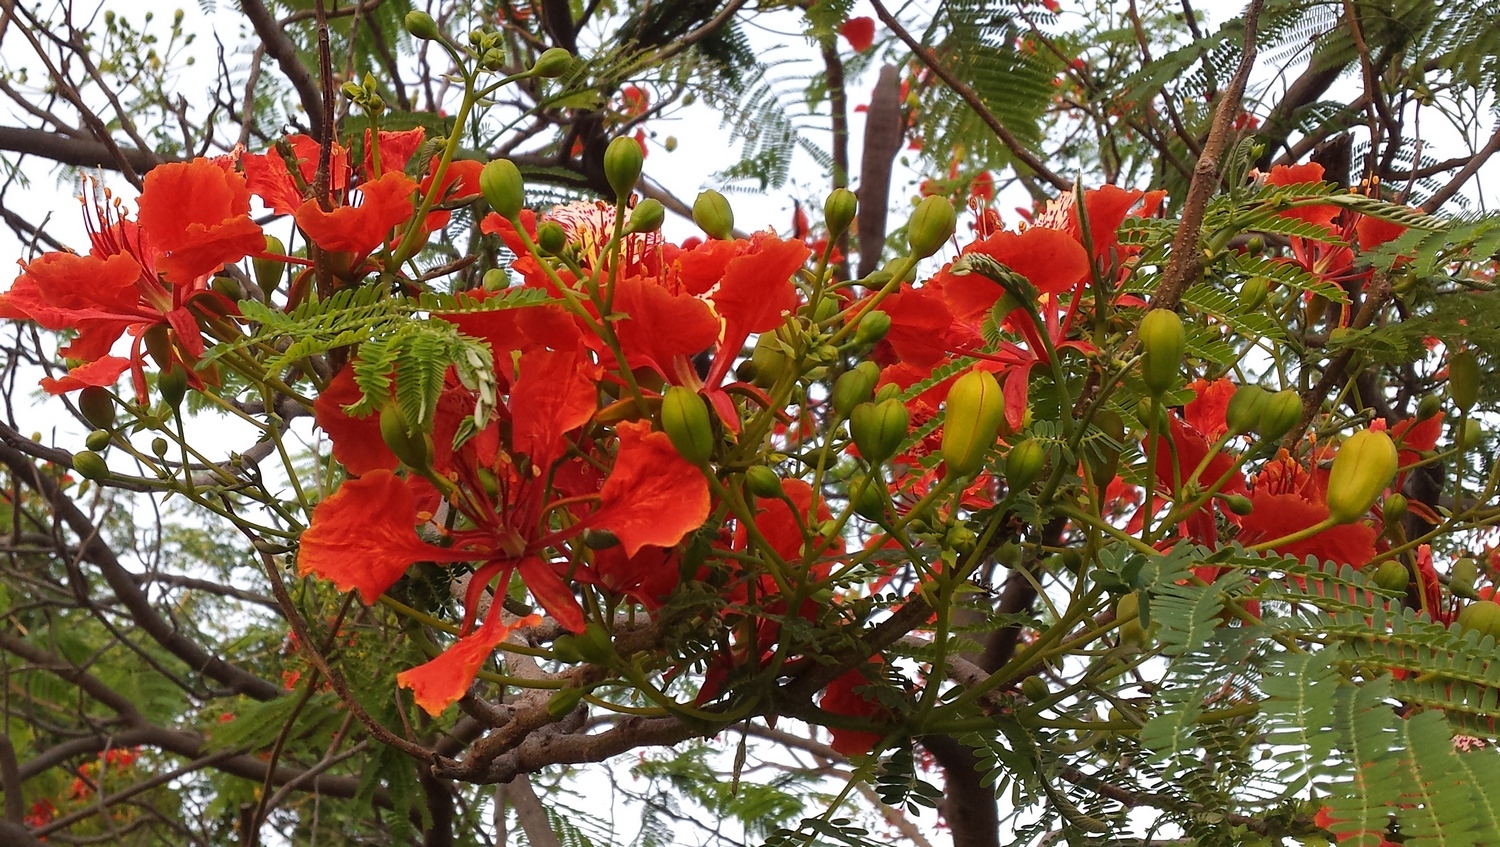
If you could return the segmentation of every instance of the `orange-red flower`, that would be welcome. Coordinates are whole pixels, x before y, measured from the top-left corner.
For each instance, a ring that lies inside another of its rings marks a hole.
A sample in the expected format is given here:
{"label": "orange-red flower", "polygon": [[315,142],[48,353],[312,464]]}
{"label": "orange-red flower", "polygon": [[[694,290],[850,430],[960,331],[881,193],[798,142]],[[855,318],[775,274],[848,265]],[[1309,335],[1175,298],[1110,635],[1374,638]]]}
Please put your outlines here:
{"label": "orange-red flower", "polygon": [[496,647],[517,629],[540,624],[542,618],[533,614],[506,625],[499,613],[502,604],[494,602],[484,623],[468,635],[461,638],[438,656],[426,663],[398,674],[397,682],[400,687],[412,690],[415,702],[431,715],[437,716],[466,693],[477,673]]}
{"label": "orange-red flower", "polygon": [[840,28],[839,33],[844,37],[855,52],[864,52],[872,46],[875,32],[875,21],[868,17],[854,17],[848,19]]}
{"label": "orange-red flower", "polygon": [[[882,664],[878,657],[873,661],[847,671],[828,685],[819,703],[820,708],[835,715],[876,720],[888,717],[888,710],[866,690],[871,683],[869,674],[878,672]],[[868,754],[884,736],[881,732],[834,726],[829,728],[832,738],[830,746],[839,753],[847,756]]]}

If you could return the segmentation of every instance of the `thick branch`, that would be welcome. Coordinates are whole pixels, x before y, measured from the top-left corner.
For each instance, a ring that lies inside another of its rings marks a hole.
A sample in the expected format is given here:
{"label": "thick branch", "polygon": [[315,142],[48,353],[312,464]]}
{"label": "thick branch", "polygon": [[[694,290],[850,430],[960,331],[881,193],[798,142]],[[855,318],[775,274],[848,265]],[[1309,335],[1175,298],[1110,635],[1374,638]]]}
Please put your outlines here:
{"label": "thick branch", "polygon": [[[14,127],[0,127],[0,150],[37,156],[66,165],[89,168],[119,169],[119,160],[107,145],[101,142],[73,137],[38,129]],[[161,161],[144,151],[135,148],[119,146],[118,152],[138,174],[143,174]]]}

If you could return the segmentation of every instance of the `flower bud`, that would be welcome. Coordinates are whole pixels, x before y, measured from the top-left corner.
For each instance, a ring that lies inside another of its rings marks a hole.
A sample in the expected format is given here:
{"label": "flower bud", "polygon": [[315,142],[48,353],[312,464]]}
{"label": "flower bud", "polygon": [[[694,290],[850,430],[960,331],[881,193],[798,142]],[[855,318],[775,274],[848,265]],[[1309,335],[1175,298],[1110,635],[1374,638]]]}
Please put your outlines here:
{"label": "flower bud", "polygon": [[846,188],[835,188],[826,199],[824,206],[825,223],[830,239],[836,239],[847,230],[855,218],[857,211],[857,196]]}
{"label": "flower bud", "polygon": [[1428,394],[1422,397],[1418,405],[1417,416],[1418,420],[1428,420],[1440,413],[1442,407],[1440,398],[1435,395]]}
{"label": "flower bud", "polygon": [[1100,441],[1094,450],[1085,452],[1085,456],[1091,459],[1097,456],[1097,461],[1091,462],[1094,472],[1094,484],[1102,486],[1106,485],[1116,477],[1120,455],[1120,448],[1125,436],[1125,425],[1121,417],[1114,409],[1106,407],[1097,411],[1094,415],[1092,423],[1111,441]]}
{"label": "flower bud", "polygon": [[1382,506],[1382,515],[1386,526],[1392,526],[1401,521],[1408,512],[1408,502],[1406,497],[1399,493],[1393,493],[1386,498]]}
{"label": "flower bud", "polygon": [[[253,277],[258,287],[268,295],[276,291],[285,275],[286,264],[279,260],[267,258],[257,258],[252,260]],[[265,253],[270,254],[284,255],[286,250],[284,243],[277,236],[265,235]]]}
{"label": "flower bud", "polygon": [[502,291],[510,286],[510,278],[504,270],[497,268],[493,268],[485,272],[482,278],[482,286],[485,291],[490,292]]}
{"label": "flower bud", "polygon": [[855,513],[871,521],[877,521],[884,517],[886,509],[885,497],[882,491],[883,485],[878,478],[859,478],[850,485],[850,497],[851,505]]}
{"label": "flower bud", "polygon": [[1452,353],[1449,358],[1448,374],[1450,395],[1456,407],[1463,413],[1469,412],[1477,402],[1481,383],[1481,375],[1479,363],[1472,350],[1465,349]]}
{"label": "flower bud", "polygon": [[571,634],[566,634],[556,638],[553,643],[552,648],[553,657],[560,662],[574,664],[582,662],[583,658],[577,645],[578,637]]}
{"label": "flower bud", "polygon": [[179,408],[186,394],[188,387],[188,376],[185,368],[178,364],[174,364],[165,371],[158,379],[157,387],[163,399],[169,407],[175,409]]}
{"label": "flower bud", "polygon": [[590,549],[597,550],[610,549],[617,546],[621,543],[618,537],[612,532],[607,529],[595,527],[585,530],[581,537],[584,545]]}
{"label": "flower bud", "polygon": [[1003,392],[994,375],[987,371],[971,370],[956,380],[950,389],[945,404],[946,409],[940,454],[949,472],[962,476],[969,476],[980,470],[988,453],[994,446],[1005,413]]}
{"label": "flower bud", "polygon": [[574,686],[570,686],[556,690],[549,698],[546,705],[546,710],[549,716],[556,720],[561,720],[573,712],[581,704],[584,694],[584,689]]}
{"label": "flower bud", "polygon": [[850,418],[850,433],[860,454],[872,466],[878,465],[893,456],[906,436],[910,413],[899,399],[893,398],[877,403],[865,403],[858,406],[852,411]]}
{"label": "flower bud", "polygon": [[1477,631],[1481,637],[1489,636],[1500,639],[1500,604],[1490,600],[1478,600],[1465,605],[1458,615],[1457,622],[1462,629]]}
{"label": "flower bud", "polygon": [[1410,574],[1405,565],[1397,561],[1387,560],[1378,567],[1370,576],[1371,581],[1381,588],[1393,592],[1400,592],[1405,590],[1410,580]]}
{"label": "flower bud", "polygon": [[556,221],[544,220],[537,225],[537,244],[539,248],[545,255],[554,256],[560,255],[566,247],[567,241],[566,231]]}
{"label": "flower bud", "polygon": [[1458,447],[1463,450],[1473,449],[1483,441],[1485,434],[1484,427],[1475,419],[1466,419],[1457,434]]}
{"label": "flower bud", "polygon": [[1224,497],[1225,504],[1232,513],[1239,516],[1245,516],[1251,514],[1254,509],[1253,502],[1247,497],[1243,495],[1235,494]]}
{"label": "flower bud", "polygon": [[694,222],[713,239],[726,240],[732,237],[734,221],[733,211],[727,199],[719,192],[712,190],[705,190],[699,194],[694,203],[692,211]]}
{"label": "flower bud", "polygon": [[1174,388],[1180,383],[1186,347],[1186,339],[1181,319],[1175,312],[1164,309],[1152,309],[1143,318],[1137,333],[1142,347],[1142,377],[1149,391],[1156,397]]}
{"label": "flower bud", "polygon": [[1328,480],[1327,501],[1330,516],[1336,524],[1351,524],[1365,515],[1393,480],[1400,464],[1398,451],[1387,433],[1373,430],[1362,430],[1344,441],[1334,459]]}
{"label": "flower bud", "polygon": [[112,428],[116,417],[115,403],[107,389],[96,386],[88,386],[81,391],[77,403],[80,412],[85,421],[97,429],[108,430]]}
{"label": "flower bud", "polygon": [[1288,433],[1301,419],[1303,412],[1303,404],[1299,393],[1294,389],[1286,389],[1273,394],[1267,399],[1262,411],[1258,430],[1262,438],[1268,441],[1276,441]]}
{"label": "flower bud", "polygon": [[169,442],[161,436],[153,437],[151,444],[152,453],[159,458],[164,457],[167,453],[170,447]]}
{"label": "flower bud", "polygon": [[1139,620],[1139,599],[1136,593],[1128,593],[1120,597],[1116,604],[1115,616],[1116,620],[1129,619],[1120,624],[1118,631],[1121,643],[1143,648],[1149,644],[1150,636]]}
{"label": "flower bud", "polygon": [[956,213],[949,199],[937,196],[929,196],[919,204],[909,220],[907,235],[909,244],[916,258],[925,258],[936,253],[953,234],[956,226]]}
{"label": "flower bud", "polygon": [[671,386],[663,396],[660,415],[662,427],[681,456],[691,464],[702,465],[711,458],[715,442],[708,407],[702,397],[696,392],[681,386]]}
{"label": "flower bud", "polygon": [[489,162],[482,168],[479,179],[481,192],[486,201],[497,214],[508,220],[514,220],[525,206],[525,186],[523,177],[515,164],[507,159],[497,159]]}
{"label": "flower bud", "polygon": [[649,198],[640,201],[632,211],[628,221],[627,232],[632,233],[646,233],[658,231],[665,220],[665,209],[659,201]]}
{"label": "flower bud", "polygon": [[576,643],[579,652],[584,660],[592,664],[601,665],[609,663],[615,652],[612,638],[609,632],[600,624],[596,622],[589,622],[581,636]]}
{"label": "flower bud", "polygon": [[786,356],[781,350],[775,333],[761,333],[752,351],[751,360],[754,367],[753,381],[756,386],[767,388],[774,386],[786,365]]}
{"label": "flower bud", "polygon": [[109,478],[110,474],[106,461],[96,452],[88,451],[73,454],[72,460],[73,468],[84,478],[95,481],[102,481]]}
{"label": "flower bud", "polygon": [[1226,408],[1225,421],[1229,432],[1234,435],[1241,435],[1253,431],[1258,427],[1266,405],[1271,395],[1258,385],[1251,384],[1240,386],[1232,396]]}
{"label": "flower bud", "polygon": [[380,413],[379,426],[382,438],[389,449],[402,463],[415,470],[423,470],[430,466],[434,450],[432,436],[424,431],[413,429],[408,423],[397,403],[387,403]]}
{"label": "flower bud", "polygon": [[623,136],[613,139],[606,149],[603,162],[605,176],[616,196],[617,202],[623,202],[629,197],[640,177],[644,156],[638,142],[633,138]]}
{"label": "flower bud", "polygon": [[169,327],[165,324],[157,324],[150,327],[142,337],[143,343],[151,357],[163,370],[170,368],[174,361],[173,348]]}
{"label": "flower bud", "polygon": [[1021,690],[1025,697],[1032,703],[1038,703],[1048,698],[1051,693],[1047,682],[1038,675],[1032,675],[1027,677],[1022,681]]}
{"label": "flower bud", "polygon": [[873,395],[875,379],[870,376],[868,369],[856,368],[843,374],[836,380],[831,393],[831,399],[834,410],[842,418],[848,416],[855,407],[870,400]]}
{"label": "flower bud", "polygon": [[111,439],[111,433],[103,429],[98,429],[89,433],[85,441],[85,445],[88,450],[95,452],[102,452],[110,445]]}
{"label": "flower bud", "polygon": [[237,302],[244,299],[244,291],[238,280],[233,277],[221,274],[214,277],[211,281],[210,286],[213,291],[224,296],[229,300]]}
{"label": "flower bud", "polygon": [[423,40],[433,40],[441,37],[435,21],[429,14],[415,9],[404,16],[404,24],[406,29],[413,37]]}
{"label": "flower bud", "polygon": [[532,67],[531,72],[536,76],[544,78],[557,78],[566,73],[573,64],[573,56],[565,48],[553,47],[543,52]]}
{"label": "flower bud", "polygon": [[1014,445],[1006,456],[1005,467],[1007,484],[1011,491],[1024,491],[1040,478],[1045,468],[1047,452],[1044,446],[1035,439],[1027,438]]}
{"label": "flower bud", "polygon": [[902,393],[901,389],[896,383],[889,383],[880,387],[876,392],[873,402],[879,404],[891,399],[896,399],[900,397]]}
{"label": "flower bud", "polygon": [[1462,597],[1476,597],[1474,589],[1478,576],[1478,567],[1473,558],[1464,557],[1455,560],[1450,576],[1449,587],[1453,594]]}
{"label": "flower bud", "polygon": [[1256,277],[1245,282],[1240,290],[1238,298],[1241,306],[1247,312],[1259,309],[1266,299],[1269,293],[1271,283],[1269,279],[1262,277]]}
{"label": "flower bud", "polygon": [[773,469],[764,465],[756,465],[747,469],[745,473],[746,488],[756,497],[764,499],[780,498],[784,495],[782,481]]}
{"label": "flower bud", "polygon": [[862,345],[872,345],[885,338],[891,328],[892,320],[886,312],[879,310],[873,310],[866,314],[860,321],[855,332],[855,341]]}

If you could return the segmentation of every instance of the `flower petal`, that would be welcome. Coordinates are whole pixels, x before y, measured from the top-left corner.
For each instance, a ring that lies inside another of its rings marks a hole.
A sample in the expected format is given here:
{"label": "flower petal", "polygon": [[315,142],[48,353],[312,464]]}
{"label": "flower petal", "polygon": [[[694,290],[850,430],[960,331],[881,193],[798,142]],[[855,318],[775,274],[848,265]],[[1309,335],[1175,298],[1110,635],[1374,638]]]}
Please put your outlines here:
{"label": "flower petal", "polygon": [[701,526],[708,517],[710,501],[707,483],[699,470],[680,456],[665,433],[651,431],[649,422],[621,423],[618,427],[620,445],[614,468],[601,489],[601,509],[589,517],[590,525],[607,528],[621,541],[627,556],[635,556],[644,545],[673,547],[686,535]]}
{"label": "flower petal", "polygon": [[412,691],[416,703],[434,717],[465,695],[479,670],[498,644],[504,641],[514,630],[540,624],[542,618],[533,614],[506,625],[499,615],[494,615],[472,633],[460,639],[437,657],[422,665],[397,674],[397,684]]}

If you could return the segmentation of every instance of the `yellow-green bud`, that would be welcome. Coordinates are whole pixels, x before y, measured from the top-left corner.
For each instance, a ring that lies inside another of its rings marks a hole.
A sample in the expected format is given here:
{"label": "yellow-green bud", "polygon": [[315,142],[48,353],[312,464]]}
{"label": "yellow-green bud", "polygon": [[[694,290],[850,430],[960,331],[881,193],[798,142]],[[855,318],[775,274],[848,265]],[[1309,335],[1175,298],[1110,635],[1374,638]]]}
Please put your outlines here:
{"label": "yellow-green bud", "polygon": [[581,537],[583,542],[589,549],[598,550],[610,549],[617,546],[621,543],[618,537],[612,532],[603,528],[591,528],[584,531]]}
{"label": "yellow-green bud", "polygon": [[437,39],[441,36],[433,16],[421,11],[415,10],[406,14],[404,18],[405,29],[414,37],[423,40],[432,40]]}
{"label": "yellow-green bud", "polygon": [[783,496],[783,485],[781,479],[772,468],[764,465],[756,465],[747,469],[745,475],[746,487],[754,496],[764,499],[779,498]]}
{"label": "yellow-green bud", "polygon": [[[268,295],[276,291],[285,275],[286,264],[280,260],[265,258],[257,258],[252,260],[253,277],[258,287]],[[265,235],[265,253],[270,254],[285,255],[286,249],[284,244],[277,236]]]}
{"label": "yellow-green bud", "polygon": [[73,454],[72,460],[73,468],[84,478],[95,481],[102,481],[108,478],[110,474],[106,461],[97,453],[90,450]]}
{"label": "yellow-green bud", "polygon": [[1351,524],[1365,515],[1394,479],[1399,465],[1398,450],[1385,431],[1362,430],[1344,441],[1335,456],[1328,480],[1327,500],[1330,516],[1336,524]]}
{"label": "yellow-green bud", "polygon": [[81,391],[77,403],[80,412],[84,420],[95,428],[107,430],[112,428],[116,417],[116,410],[114,401],[107,389],[96,386],[88,386]]}
{"label": "yellow-green bud", "polygon": [[727,199],[719,192],[712,190],[705,190],[699,194],[694,203],[692,213],[694,222],[708,235],[713,239],[726,240],[732,237],[734,222],[733,211]]}
{"label": "yellow-green bud", "polygon": [[1388,591],[1397,592],[1404,591],[1409,583],[1410,575],[1405,565],[1397,561],[1387,560],[1378,567],[1370,576],[1371,581],[1379,587]]}
{"label": "yellow-green bud", "polygon": [[577,645],[578,637],[571,634],[565,634],[555,639],[552,646],[553,657],[559,661],[572,664],[582,662],[583,658]]}
{"label": "yellow-green bud", "polygon": [[213,291],[233,301],[237,302],[244,299],[244,291],[238,280],[233,277],[221,274],[213,277],[210,284]]}
{"label": "yellow-green bud", "polygon": [[1025,678],[1021,685],[1022,692],[1030,702],[1037,703],[1047,699],[1051,693],[1047,682],[1038,675],[1033,675]]}
{"label": "yellow-green bud", "polygon": [[111,441],[111,433],[102,429],[98,429],[91,432],[86,436],[85,445],[88,450],[95,452],[102,452],[108,447]]}
{"label": "yellow-green bud", "polygon": [[1234,494],[1229,495],[1224,498],[1225,503],[1231,512],[1236,515],[1243,516],[1251,514],[1254,508],[1253,503],[1249,498],[1243,495]]}
{"label": "yellow-green bud", "polygon": [[1488,636],[1500,639],[1500,605],[1490,600],[1477,600],[1467,604],[1459,612],[1457,622],[1462,629],[1477,631],[1481,637]]}
{"label": "yellow-green bud", "polygon": [[[1108,484],[1115,477],[1120,457],[1120,446],[1125,436],[1125,425],[1120,415],[1113,408],[1103,408],[1096,412],[1092,421],[1094,426],[1111,439],[1113,443],[1101,442],[1093,454],[1097,455],[1097,461],[1094,465],[1095,483],[1101,486]],[[1085,453],[1086,456],[1093,456],[1089,453]]]}
{"label": "yellow-green bud", "polygon": [[657,231],[663,224],[665,217],[665,209],[659,201],[647,198],[640,201],[632,211],[629,218],[627,231],[631,233],[647,233]]}
{"label": "yellow-green bud", "polygon": [[1461,412],[1466,413],[1472,409],[1477,402],[1481,383],[1481,374],[1478,360],[1473,351],[1465,349],[1452,353],[1449,358],[1448,372],[1449,376],[1449,390],[1454,403]]}
{"label": "yellow-green bud", "polygon": [[1442,404],[1440,398],[1435,395],[1430,394],[1422,397],[1418,405],[1417,415],[1418,420],[1428,420],[1435,416],[1442,410]]}
{"label": "yellow-green bud", "polygon": [[533,66],[532,73],[536,76],[544,78],[557,78],[566,73],[573,64],[573,56],[565,49],[553,46],[542,53]]}
{"label": "yellow-green bud", "polygon": [[644,157],[639,144],[634,138],[622,136],[612,140],[606,149],[603,161],[605,176],[616,196],[617,202],[624,202],[628,199],[639,179],[642,170]]}
{"label": "yellow-green bud", "polygon": [[1382,506],[1382,515],[1386,526],[1391,526],[1402,520],[1408,512],[1408,499],[1400,493],[1393,493],[1386,498]]}
{"label": "yellow-green bud", "polygon": [[662,402],[660,415],[662,427],[681,456],[692,464],[700,465],[710,460],[714,447],[714,438],[708,406],[698,393],[682,386],[672,386],[666,390]]}
{"label": "yellow-green bud", "polygon": [[982,468],[986,457],[994,446],[1005,412],[1003,392],[994,375],[987,371],[971,370],[955,381],[947,396],[940,454],[949,472],[961,476],[970,476]]}
{"label": "yellow-green bud", "polygon": [[379,414],[379,427],[382,438],[389,449],[402,463],[415,470],[422,470],[430,466],[434,450],[432,436],[428,433],[411,427],[397,404],[393,402],[387,404]]}
{"label": "yellow-green bud", "polygon": [[1143,318],[1137,333],[1142,347],[1142,377],[1149,391],[1154,395],[1159,396],[1176,387],[1181,381],[1186,345],[1185,333],[1181,319],[1175,312],[1164,309],[1152,309]]}
{"label": "yellow-green bud", "polygon": [[841,417],[847,417],[855,407],[870,400],[873,394],[876,379],[871,377],[868,369],[857,368],[843,374],[836,380],[831,393],[831,399],[834,410]]}
{"label": "yellow-green bud", "polygon": [[786,357],[780,347],[775,333],[761,333],[752,351],[751,360],[754,368],[753,383],[763,388],[770,388],[775,384],[786,366]]}
{"label": "yellow-green bud", "polygon": [[831,239],[835,239],[847,230],[855,218],[858,204],[856,194],[844,188],[835,188],[826,199],[824,206],[825,224]]}
{"label": "yellow-green bud", "polygon": [[865,403],[855,407],[850,416],[850,433],[862,457],[872,466],[880,465],[894,454],[906,436],[910,413],[899,399],[893,398],[877,403]]}
{"label": "yellow-green bud", "polygon": [[567,243],[566,231],[556,221],[541,221],[537,227],[537,245],[544,254],[554,256],[561,254]]}
{"label": "yellow-green bud", "polygon": [[877,478],[861,478],[854,481],[850,487],[850,501],[855,513],[869,520],[875,521],[885,516],[885,497],[882,492],[883,484]]}
{"label": "yellow-green bud", "polygon": [[482,286],[485,291],[492,292],[504,290],[510,286],[510,278],[504,270],[497,268],[493,268],[485,272],[482,278]]}
{"label": "yellow-green bud", "polygon": [[517,166],[508,159],[497,159],[489,162],[482,168],[479,179],[481,192],[486,201],[497,214],[508,220],[514,220],[525,205],[525,187],[524,180]]}
{"label": "yellow-green bud", "polygon": [[900,398],[902,392],[900,387],[894,383],[889,383],[880,387],[876,392],[873,402],[877,404],[882,403],[888,400]]}
{"label": "yellow-green bud", "polygon": [[1286,389],[1273,394],[1267,399],[1261,415],[1258,430],[1262,438],[1268,441],[1278,440],[1288,433],[1301,419],[1303,412],[1303,402],[1298,392],[1294,389]]}
{"label": "yellow-green bud", "polygon": [[1144,648],[1149,644],[1150,636],[1139,620],[1139,598],[1134,592],[1120,596],[1116,604],[1116,620],[1123,620],[1118,629],[1119,636],[1121,643]]}
{"label": "yellow-green bud", "polygon": [[160,436],[152,438],[151,447],[152,453],[159,458],[166,455],[170,447],[169,441]]}
{"label": "yellow-green bud", "polygon": [[1035,439],[1027,438],[1014,445],[1006,456],[1006,481],[1012,491],[1024,491],[1040,478],[1044,470],[1047,456],[1045,447]]}
{"label": "yellow-green bud", "polygon": [[581,636],[576,643],[579,651],[585,661],[594,664],[607,664],[614,655],[614,649],[613,640],[609,632],[600,624],[596,622],[589,622]]}
{"label": "yellow-green bud", "polygon": [[879,310],[873,310],[865,315],[860,321],[855,332],[855,341],[862,345],[872,345],[884,339],[891,327],[893,321],[886,312]]}
{"label": "yellow-green bud", "polygon": [[174,364],[158,377],[158,388],[164,401],[173,409],[180,407],[188,388],[188,376],[185,368],[178,364]]}
{"label": "yellow-green bud", "polygon": [[1227,405],[1225,419],[1228,430],[1231,434],[1240,435],[1254,431],[1259,425],[1266,404],[1271,395],[1258,385],[1249,384],[1238,388]]}
{"label": "yellow-green bud", "polygon": [[1456,596],[1468,598],[1476,596],[1474,590],[1479,574],[1477,563],[1471,558],[1463,557],[1455,561],[1450,576],[1450,589]]}
{"label": "yellow-green bud", "polygon": [[919,204],[909,220],[907,235],[909,244],[916,258],[925,258],[936,253],[953,234],[956,226],[956,213],[949,199],[930,195]]}
{"label": "yellow-green bud", "polygon": [[1239,302],[1242,308],[1247,311],[1253,311],[1259,308],[1265,302],[1270,290],[1270,280],[1263,277],[1257,277],[1249,280],[1244,283],[1239,293]]}
{"label": "yellow-green bud", "polygon": [[556,690],[550,697],[546,705],[546,710],[549,716],[556,720],[561,720],[573,712],[580,704],[584,695],[583,689],[575,686],[570,686]]}
{"label": "yellow-green bud", "polygon": [[1483,426],[1476,420],[1471,418],[1463,421],[1463,425],[1457,434],[1458,447],[1464,450],[1469,450],[1479,445],[1483,440],[1485,433]]}

